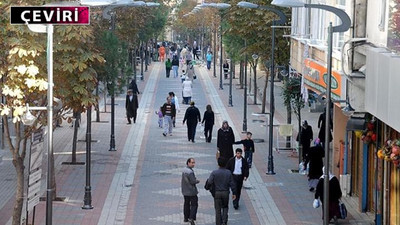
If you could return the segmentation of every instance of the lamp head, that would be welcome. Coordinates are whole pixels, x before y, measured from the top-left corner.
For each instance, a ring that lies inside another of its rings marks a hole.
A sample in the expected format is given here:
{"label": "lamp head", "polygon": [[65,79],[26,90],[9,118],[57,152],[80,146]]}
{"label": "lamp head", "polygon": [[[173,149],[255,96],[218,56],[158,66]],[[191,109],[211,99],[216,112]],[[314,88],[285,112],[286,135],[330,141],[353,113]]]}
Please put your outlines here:
{"label": "lamp head", "polygon": [[216,8],[221,9],[226,9],[231,7],[231,5],[227,3],[217,3],[217,4]]}
{"label": "lamp head", "polygon": [[146,6],[149,7],[159,7],[160,5],[160,3],[152,2],[146,2]]}
{"label": "lamp head", "polygon": [[23,124],[29,126],[33,125],[37,118],[33,115],[31,113],[29,109],[29,105],[27,104],[26,108],[26,112],[22,115],[21,119]]}
{"label": "lamp head", "polygon": [[259,56],[257,54],[253,54],[252,57],[254,60],[257,60]]}
{"label": "lamp head", "polygon": [[255,9],[259,7],[259,5],[252,3],[244,1],[242,1],[238,3],[237,6],[241,8]]}
{"label": "lamp head", "polygon": [[304,7],[305,5],[305,3],[298,0],[274,0],[270,3],[273,5],[279,6],[282,7]]}
{"label": "lamp head", "polygon": [[80,5],[87,6],[106,6],[116,2],[115,0],[80,0]]}

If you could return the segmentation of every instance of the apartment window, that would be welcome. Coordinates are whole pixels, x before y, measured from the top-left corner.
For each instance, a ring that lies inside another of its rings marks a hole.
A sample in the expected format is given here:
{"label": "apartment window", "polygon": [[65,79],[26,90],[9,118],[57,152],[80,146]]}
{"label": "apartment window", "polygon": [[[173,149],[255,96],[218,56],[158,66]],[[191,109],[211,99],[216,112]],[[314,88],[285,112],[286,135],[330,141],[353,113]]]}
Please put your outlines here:
{"label": "apartment window", "polygon": [[326,36],[327,31],[326,20],[325,22],[326,11],[313,9],[311,12],[311,22],[312,20],[311,29],[311,39],[315,40],[316,41],[324,41]]}
{"label": "apartment window", "polygon": [[378,26],[380,31],[385,31],[386,15],[386,0],[380,0],[380,22]]}
{"label": "apartment window", "polygon": [[[344,32],[339,32],[341,33],[334,33],[333,36],[333,44],[334,48],[338,50],[343,46],[344,42]],[[345,10],[345,0],[337,0],[338,5],[336,7],[340,9]],[[336,18],[335,24],[337,25],[341,23],[341,19],[337,17]],[[342,4],[339,4],[340,3]]]}
{"label": "apartment window", "polygon": [[338,5],[345,6],[346,2],[346,0],[336,0],[336,4]]}

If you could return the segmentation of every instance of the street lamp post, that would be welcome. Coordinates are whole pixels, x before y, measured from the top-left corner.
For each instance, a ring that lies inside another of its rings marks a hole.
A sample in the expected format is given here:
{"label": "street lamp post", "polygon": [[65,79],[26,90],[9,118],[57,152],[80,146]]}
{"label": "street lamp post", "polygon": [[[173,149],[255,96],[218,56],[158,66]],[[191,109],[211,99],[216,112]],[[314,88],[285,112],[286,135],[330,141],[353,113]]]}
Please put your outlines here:
{"label": "street lamp post", "polygon": [[220,71],[219,88],[221,90],[223,90],[222,71],[223,72],[222,68],[223,64],[223,55],[222,38],[223,34],[222,33],[222,16],[221,14],[220,25],[220,47],[219,45],[220,53]]}
{"label": "street lamp post", "polygon": [[256,105],[257,105],[257,81],[256,76],[257,78],[256,74],[257,64],[258,56],[257,54],[253,54],[252,56],[254,65],[253,69],[254,75],[254,91],[253,96],[254,94],[253,98],[254,96],[253,104]]}
{"label": "street lamp post", "polygon": [[275,106],[274,105],[274,62],[275,39],[275,25],[281,25],[285,23],[287,19],[283,12],[277,9],[271,7],[265,6],[259,6],[259,5],[247,2],[239,2],[237,6],[244,8],[257,9],[261,9],[271,11],[279,16],[279,20],[273,20],[272,33],[272,38],[271,57],[270,74],[271,72],[270,81],[270,104],[269,127],[269,143],[268,166],[268,170],[266,174],[271,175],[275,174],[274,170],[273,153],[273,122]]}
{"label": "street lamp post", "polygon": [[243,124],[243,133],[246,133],[247,131],[247,59],[247,51],[246,53],[247,47],[247,42],[246,40],[244,41],[245,47],[245,57],[244,64],[245,62],[244,69],[244,107]]}
{"label": "street lamp post", "polygon": [[[330,123],[330,106],[332,101],[331,98],[331,89],[332,67],[332,38],[334,32],[345,32],[349,29],[351,25],[351,21],[347,13],[342,10],[328,5],[314,4],[306,4],[297,0],[275,0],[270,4],[286,7],[300,7],[321,9],[330,12],[334,14],[341,19],[341,24],[337,26],[332,27],[332,22],[329,23],[328,32],[328,41],[327,64],[327,72],[328,80],[326,90],[326,96],[327,102],[326,102],[325,135],[325,140],[329,140],[330,128],[331,130]],[[324,225],[329,225],[329,217],[326,215],[329,215],[329,170],[329,144],[324,142],[325,152],[325,158],[324,165],[325,163],[324,178]]]}
{"label": "street lamp post", "polygon": [[233,107],[232,100],[232,82],[233,76],[232,78],[233,71],[233,67],[234,65],[232,57],[231,56],[230,66],[231,70],[230,71],[229,86],[229,100],[228,105],[229,107]]}

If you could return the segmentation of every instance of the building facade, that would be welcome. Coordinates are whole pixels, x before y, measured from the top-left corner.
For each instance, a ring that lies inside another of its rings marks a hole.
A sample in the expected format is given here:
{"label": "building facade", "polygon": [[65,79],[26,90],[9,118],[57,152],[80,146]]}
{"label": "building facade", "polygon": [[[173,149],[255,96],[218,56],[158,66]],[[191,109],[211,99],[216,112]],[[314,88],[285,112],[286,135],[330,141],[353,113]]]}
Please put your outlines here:
{"label": "building facade", "polygon": [[[333,39],[332,86],[332,98],[335,102],[332,110],[333,114],[333,138],[331,156],[331,166],[333,173],[340,177],[341,185],[345,194],[358,202],[358,210],[362,212],[369,212],[375,215],[376,224],[400,224],[400,152],[400,98],[398,92],[400,85],[400,1],[394,0],[301,0],[309,4],[325,4],[344,10],[350,16],[352,23],[350,30],[344,33],[335,33]],[[291,56],[291,67],[303,75],[303,83],[309,94],[322,97],[326,91],[327,51],[327,28],[330,21],[334,25],[341,22],[334,14],[321,10],[316,9],[292,8]],[[355,112],[351,114],[342,109],[350,104]]]}

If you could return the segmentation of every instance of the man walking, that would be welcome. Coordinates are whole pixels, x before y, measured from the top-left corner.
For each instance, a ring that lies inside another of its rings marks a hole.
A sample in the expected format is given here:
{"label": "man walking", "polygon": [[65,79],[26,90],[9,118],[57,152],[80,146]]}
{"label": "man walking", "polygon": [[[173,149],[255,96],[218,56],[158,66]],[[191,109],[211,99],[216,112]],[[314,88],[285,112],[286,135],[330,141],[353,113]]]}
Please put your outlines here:
{"label": "man walking", "polygon": [[167,97],[167,102],[163,105],[161,109],[164,117],[164,129],[163,136],[167,136],[168,133],[171,137],[172,135],[173,119],[175,118],[176,112],[175,105],[171,103],[171,98],[169,97]]}
{"label": "man walking", "polygon": [[193,158],[189,158],[186,163],[187,167],[183,170],[182,174],[181,185],[181,190],[184,197],[184,206],[183,210],[184,216],[184,222],[190,222],[191,225],[194,225],[195,223],[198,206],[198,191],[196,186],[199,182],[200,181],[196,179],[193,169],[195,165],[195,159]]}
{"label": "man walking", "polygon": [[136,94],[133,94],[133,93],[132,89],[128,89],[126,97],[126,104],[125,104],[127,120],[128,120],[128,124],[131,124],[131,118],[133,118],[133,122],[135,123],[136,122],[138,103],[138,99]]}
{"label": "man walking", "polygon": [[247,132],[246,137],[247,138],[240,141],[234,142],[234,144],[242,144],[244,148],[245,156],[245,158],[248,164],[249,168],[251,168],[252,164],[252,158],[253,154],[255,151],[254,142],[252,139],[252,134],[251,132]]}
{"label": "man walking", "polygon": [[242,157],[242,149],[238,148],[237,147],[236,151],[236,155],[230,159],[229,160],[226,166],[226,168],[232,172],[233,178],[235,184],[236,194],[236,199],[233,200],[233,204],[235,209],[237,210],[239,206],[239,201],[244,180],[246,181],[249,175],[249,167],[247,162],[245,158]]}
{"label": "man walking", "polygon": [[200,124],[201,120],[200,112],[196,106],[195,108],[195,102],[193,101],[190,102],[190,107],[188,107],[185,113],[185,115],[183,121],[183,125],[187,120],[187,125],[188,141],[192,141],[193,143],[195,142],[194,138],[195,138],[196,129],[198,121]]}
{"label": "man walking", "polygon": [[210,70],[211,68],[211,64],[213,57],[212,53],[209,51],[206,56],[207,65],[207,69]]}
{"label": "man walking", "polygon": [[226,162],[224,158],[218,158],[218,164],[219,168],[211,173],[207,181],[210,185],[214,185],[215,189],[215,193],[214,202],[215,213],[216,225],[227,225],[228,219],[229,191],[230,188],[232,192],[232,199],[235,200],[236,198],[236,187],[233,180],[231,172],[225,168]]}

